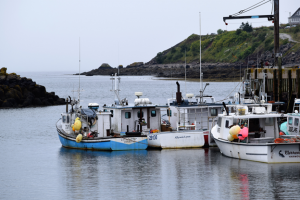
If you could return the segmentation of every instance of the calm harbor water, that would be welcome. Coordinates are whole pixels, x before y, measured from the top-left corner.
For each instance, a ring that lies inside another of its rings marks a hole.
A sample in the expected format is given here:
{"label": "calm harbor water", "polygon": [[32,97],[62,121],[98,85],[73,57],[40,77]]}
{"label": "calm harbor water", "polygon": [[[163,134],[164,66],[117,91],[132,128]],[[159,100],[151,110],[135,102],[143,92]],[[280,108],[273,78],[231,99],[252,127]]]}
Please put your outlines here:
{"label": "calm harbor water", "polygon": [[[196,149],[105,152],[66,149],[61,146],[55,128],[55,124],[65,110],[65,106],[44,107],[15,109],[0,109],[0,199],[299,199],[300,193],[300,164],[267,164],[234,159],[222,156],[218,148]],[[175,81],[157,80],[153,77],[131,77],[127,76],[121,78],[121,98],[127,97],[131,103],[135,100],[134,92],[143,92],[143,97],[149,98],[153,103],[166,104],[166,98],[175,97],[176,87]],[[77,96],[78,81],[79,77],[58,73],[17,73],[23,76],[31,78],[39,84],[44,85],[48,92],[55,91],[60,97]],[[96,102],[101,105],[113,102],[113,94],[110,90],[112,84],[108,76],[98,76],[88,77],[82,76],[81,81],[81,104],[86,107],[89,102]],[[210,83],[206,90],[205,94],[213,94],[217,100],[221,100],[231,92],[238,83]],[[187,93],[199,94],[200,84],[195,82],[186,82]],[[185,83],[180,81],[183,94],[185,93]]]}

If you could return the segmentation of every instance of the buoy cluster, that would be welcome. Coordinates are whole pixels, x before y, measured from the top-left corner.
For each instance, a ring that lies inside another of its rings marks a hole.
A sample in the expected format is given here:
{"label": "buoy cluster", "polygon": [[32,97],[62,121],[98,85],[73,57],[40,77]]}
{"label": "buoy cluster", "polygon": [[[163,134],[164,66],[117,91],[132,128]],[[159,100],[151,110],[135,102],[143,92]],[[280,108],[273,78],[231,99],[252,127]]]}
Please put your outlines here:
{"label": "buoy cluster", "polygon": [[230,128],[228,138],[227,136],[228,141],[234,141],[232,140],[237,139],[244,140],[247,136],[248,138],[248,132],[249,132],[247,127],[245,127],[241,129],[240,126],[236,125]]}
{"label": "buoy cluster", "polygon": [[[76,132],[76,131],[78,132],[81,128],[82,124],[80,120],[81,119],[77,117],[75,120],[74,124],[72,124],[72,127],[71,125],[73,131]],[[82,141],[82,136],[83,138],[82,134],[78,134],[76,138],[76,142],[79,143]]]}

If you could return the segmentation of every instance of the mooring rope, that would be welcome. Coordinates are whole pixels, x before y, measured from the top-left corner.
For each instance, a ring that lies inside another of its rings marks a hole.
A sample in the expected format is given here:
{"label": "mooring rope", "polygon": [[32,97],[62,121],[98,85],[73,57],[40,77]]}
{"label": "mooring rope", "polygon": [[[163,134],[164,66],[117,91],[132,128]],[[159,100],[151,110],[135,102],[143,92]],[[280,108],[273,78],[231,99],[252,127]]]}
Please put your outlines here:
{"label": "mooring rope", "polygon": [[242,84],[240,83],[238,84],[237,85],[232,91],[231,91],[227,97],[225,97],[225,99],[217,101],[216,100],[216,104],[217,102],[221,102],[228,99],[228,97],[233,93],[231,92],[235,92],[234,91],[237,87],[238,86]]}

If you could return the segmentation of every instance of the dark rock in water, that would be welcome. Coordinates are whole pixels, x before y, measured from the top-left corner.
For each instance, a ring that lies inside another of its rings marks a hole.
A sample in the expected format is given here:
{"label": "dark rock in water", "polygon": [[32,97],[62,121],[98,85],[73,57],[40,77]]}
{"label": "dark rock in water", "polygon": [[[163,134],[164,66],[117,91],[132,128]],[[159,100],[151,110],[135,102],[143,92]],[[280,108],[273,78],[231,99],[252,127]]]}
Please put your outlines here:
{"label": "dark rock in water", "polygon": [[51,93],[46,92],[46,88],[44,86],[38,85],[31,79],[23,77],[22,78],[14,73],[8,74],[6,72],[6,68],[1,68],[0,71],[0,108],[23,107],[40,106],[61,105],[65,105],[65,98],[60,98],[53,92],[49,92]]}

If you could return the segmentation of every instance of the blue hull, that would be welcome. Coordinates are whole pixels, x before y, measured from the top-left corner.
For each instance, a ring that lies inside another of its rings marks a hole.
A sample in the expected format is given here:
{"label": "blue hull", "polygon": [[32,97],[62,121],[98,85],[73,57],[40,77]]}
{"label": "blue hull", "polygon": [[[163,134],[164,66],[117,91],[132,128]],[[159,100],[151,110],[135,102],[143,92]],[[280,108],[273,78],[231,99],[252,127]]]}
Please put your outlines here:
{"label": "blue hull", "polygon": [[131,144],[127,144],[117,141],[121,139],[119,138],[105,139],[105,140],[97,142],[87,142],[81,141],[83,142],[77,143],[77,142],[63,137],[58,133],[59,138],[61,142],[62,146],[69,148],[81,149],[98,150],[104,150],[108,151],[115,150],[145,150],[148,146],[147,136],[146,138],[136,142],[135,142]]}

